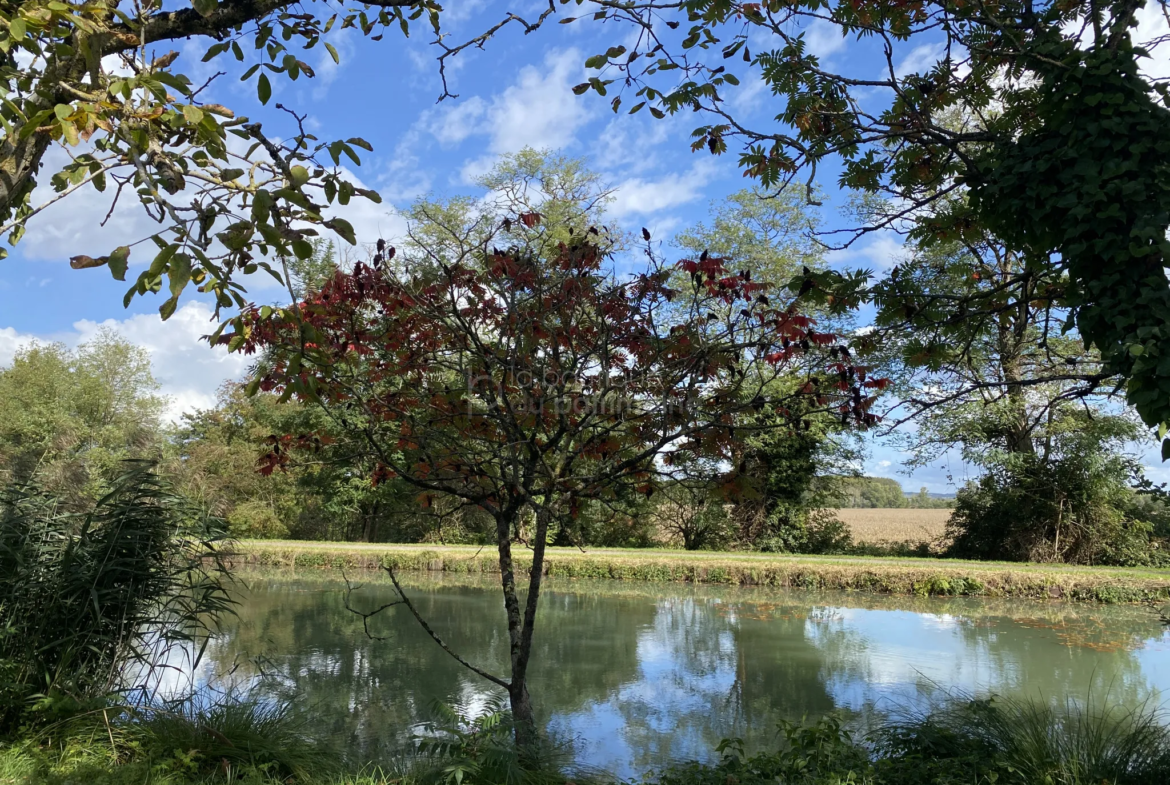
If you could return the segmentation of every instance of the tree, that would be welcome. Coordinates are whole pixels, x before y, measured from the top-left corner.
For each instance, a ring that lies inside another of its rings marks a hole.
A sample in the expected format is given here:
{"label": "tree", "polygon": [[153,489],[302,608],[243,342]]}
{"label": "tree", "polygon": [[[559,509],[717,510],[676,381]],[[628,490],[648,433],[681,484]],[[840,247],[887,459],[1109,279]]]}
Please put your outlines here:
{"label": "tree", "polygon": [[[818,412],[798,419],[805,427],[793,430],[790,419],[776,418],[767,412],[748,412],[741,416],[747,435],[738,453],[754,492],[737,500],[731,516],[738,530],[738,540],[746,546],[803,552],[844,547],[844,527],[824,510],[835,502],[825,480],[817,477],[843,470],[856,453],[847,442],[848,426],[830,413]],[[819,224],[819,215],[796,191],[785,191],[772,196],[759,187],[735,193],[714,207],[711,225],[700,225],[677,236],[674,243],[696,256],[706,251],[734,260],[736,265],[750,271],[752,278],[779,289],[809,270],[824,270],[824,249],[813,236]],[[785,398],[804,381],[798,377],[793,379],[776,378],[767,388],[766,397]],[[814,312],[822,322],[830,309],[820,308]],[[829,323],[835,332],[845,326]],[[703,471],[710,478],[718,474]]]}
{"label": "tree", "polygon": [[907,506],[907,499],[899,482],[895,479],[863,476],[845,476],[836,479],[842,506],[857,508],[899,508]]}
{"label": "tree", "polygon": [[[328,41],[330,30],[354,29],[376,41],[392,26],[408,34],[411,22],[425,16],[437,34],[439,6],[429,0],[378,0],[333,6],[320,15],[286,0],[194,0],[186,7],[170,8],[151,0],[124,7],[102,0],[84,4],[20,0],[0,10],[0,78],[6,86],[0,110],[0,231],[15,245],[30,217],[84,187],[110,193],[112,205],[122,198],[137,199],[145,212],[160,225],[158,232],[95,258],[80,252],[71,262],[78,268],[108,265],[115,278],[124,281],[131,247],[145,241],[153,260],[126,295],[160,291],[165,277],[171,296],[159,309],[168,318],[188,282],[213,295],[218,309],[245,304],[239,276],[262,268],[283,279],[275,260],[282,256],[310,256],[309,239],[325,228],[354,244],[354,230],[344,219],[327,215],[329,206],[347,204],[354,196],[380,201],[376,193],[353,186],[339,171],[343,160],[360,163],[358,149],[373,149],[361,138],[322,142],[303,128],[303,117],[288,109],[292,126],[275,134],[229,107],[206,101],[202,93],[211,84],[196,85],[175,66],[178,51],[160,52],[173,42],[195,40],[205,62],[229,55],[241,64],[252,49],[257,60],[242,76],[255,82],[259,104],[268,104],[277,74],[295,80],[314,72],[297,54],[321,44],[336,61],[339,53]],[[30,201],[53,147],[59,147],[68,161],[49,177],[56,195],[42,205]]]}
{"label": "tree", "polygon": [[[510,647],[510,676],[501,678],[459,658],[468,667],[509,692],[520,747],[530,748],[536,731],[527,680],[547,545],[554,522],[576,515],[584,502],[616,498],[623,489],[650,495],[674,464],[695,456],[729,460],[739,437],[736,414],[766,404],[758,394],[773,377],[804,369],[806,384],[791,394],[789,403],[806,400],[867,425],[873,422],[867,390],[880,384],[838,355],[837,340],[794,311],[763,301],[766,287],[726,268],[722,258],[707,256],[678,263],[690,280],[684,291],[667,287],[671,272],[653,259],[650,270],[622,281],[609,274],[606,257],[586,231],[545,259],[523,245],[504,251],[477,248],[458,258],[397,259],[392,248],[338,275],[312,299],[280,312],[247,311],[241,336],[225,335],[220,340],[242,342],[246,351],[272,351],[277,360],[257,381],[258,388],[318,403],[332,419],[365,438],[378,481],[396,476],[416,489],[422,506],[443,494],[480,509],[493,519]],[[512,546],[525,519],[530,519],[532,557],[526,601],[521,608]],[[678,323],[663,320],[667,305],[686,308],[690,318]],[[541,218],[529,212],[510,221],[532,228]],[[287,461],[287,449],[268,456],[272,466]],[[737,303],[721,321],[713,311]]]}
{"label": "tree", "polygon": [[674,238],[674,244],[694,256],[705,251],[750,266],[753,276],[778,288],[785,286],[805,268],[817,270],[825,268],[824,246],[814,240],[821,223],[819,211],[811,207],[802,194],[790,189],[774,195],[758,186],[733,193],[711,206],[710,224],[701,224],[682,232]]}
{"label": "tree", "polygon": [[[1170,95],[1166,83],[1141,74],[1138,65],[1148,50],[1131,40],[1138,13],[1148,7],[1170,17],[1165,0],[958,2],[954,0],[853,0],[740,3],[723,0],[653,0],[632,4],[581,0],[569,21],[589,19],[633,30],[585,61],[597,73],[574,89],[605,96],[614,110],[647,111],[657,118],[690,111],[701,113],[692,148],[720,155],[734,139],[743,143],[739,166],[769,190],[802,182],[808,191],[825,164],[840,163],[842,186],[892,198],[899,208],[847,237],[887,228],[904,228],[925,242],[953,242],[993,235],[1024,256],[1027,269],[1012,282],[1025,287],[1032,273],[1067,275],[1067,283],[1045,294],[1100,354],[1108,373],[1125,378],[1127,397],[1147,425],[1170,429],[1170,366],[1161,360],[1170,350],[1170,284],[1165,277],[1170,219]],[[871,50],[877,59],[854,71],[838,70],[811,51],[808,31],[815,25]],[[727,98],[740,82],[737,72],[759,79],[775,98],[776,111],[762,125],[747,120]],[[852,302],[864,297],[866,275],[810,274],[800,286]],[[932,63],[903,70],[924,52],[937,52]]]}
{"label": "tree", "polygon": [[1030,453],[1044,447],[1036,442],[1069,403],[1100,410],[1109,406],[1121,383],[1067,324],[1068,313],[1057,305],[1053,292],[1069,285],[1067,276],[1054,271],[1030,270],[1025,256],[986,236],[980,241],[918,248],[873,290],[878,309],[873,337],[884,349],[891,367],[896,367],[894,391],[901,399],[892,426],[914,419],[917,427],[904,446],[914,454],[911,465],[925,465],[957,445],[962,447],[965,459],[978,463],[989,445],[1011,453]]}
{"label": "tree", "polygon": [[43,484],[78,503],[103,495],[106,482],[122,473],[122,460],[157,456],[161,448],[161,419],[167,400],[157,395],[158,385],[151,372],[149,353],[104,328],[90,341],[71,351],[61,344],[33,345],[18,352],[11,366],[0,370],[0,470],[11,480],[25,481],[35,474],[41,474]]}

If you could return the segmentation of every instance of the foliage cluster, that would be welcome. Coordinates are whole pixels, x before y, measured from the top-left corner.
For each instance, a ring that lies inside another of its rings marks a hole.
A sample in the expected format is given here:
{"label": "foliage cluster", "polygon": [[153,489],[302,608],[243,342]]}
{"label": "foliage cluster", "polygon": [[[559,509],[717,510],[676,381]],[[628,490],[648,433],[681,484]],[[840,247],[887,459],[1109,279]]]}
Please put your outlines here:
{"label": "foliage cluster", "polygon": [[125,459],[157,457],[163,446],[161,419],[166,401],[158,393],[158,385],[151,372],[149,353],[104,328],[91,340],[72,350],[60,344],[35,344],[18,350],[11,364],[0,369],[0,478],[7,482],[28,480],[35,474],[39,481],[61,494],[62,500],[74,506],[91,503],[106,492],[108,482],[122,472],[120,462]]}
{"label": "foliage cluster", "polygon": [[963,558],[1091,564],[1158,565],[1166,563],[1164,514],[1157,489],[1142,481],[1140,466],[1124,454],[1124,442],[1135,435],[1131,424],[1122,419],[1079,417],[1069,414],[1047,434],[1044,452],[1007,453],[986,462],[987,472],[976,482],[960,490],[948,528],[949,554]]}

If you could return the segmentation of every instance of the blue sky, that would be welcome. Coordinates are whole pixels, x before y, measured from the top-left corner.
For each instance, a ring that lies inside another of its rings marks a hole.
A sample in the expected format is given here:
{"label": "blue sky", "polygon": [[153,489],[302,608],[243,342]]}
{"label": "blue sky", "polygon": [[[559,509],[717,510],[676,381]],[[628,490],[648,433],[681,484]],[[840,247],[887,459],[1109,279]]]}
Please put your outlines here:
{"label": "blue sky", "polygon": [[[629,30],[581,22],[568,25],[550,24],[530,36],[508,29],[483,49],[463,52],[449,69],[452,90],[461,97],[435,104],[441,88],[429,30],[419,26],[410,40],[389,29],[381,42],[369,42],[352,30],[334,32],[328,39],[341,55],[337,66],[321,46],[301,57],[316,69],[316,79],[274,80],[274,99],[308,115],[310,127],[322,140],[359,135],[375,145],[353,176],[382,193],[384,204],[353,206],[346,214],[362,240],[393,239],[405,224],[393,211],[421,195],[477,194],[471,180],[499,156],[531,145],[582,157],[617,190],[610,215],[627,228],[648,227],[656,239],[668,242],[673,233],[707,218],[710,203],[746,186],[733,152],[718,158],[689,151],[689,133],[699,121],[689,114],[656,122],[647,113],[615,115],[597,95],[574,96],[570,88],[586,79],[585,58],[624,38]],[[16,348],[33,340],[59,340],[75,345],[106,324],[151,351],[157,375],[173,402],[172,412],[211,405],[218,385],[243,373],[246,361],[206,347],[198,338],[213,329],[208,305],[190,297],[166,324],[156,314],[161,298],[136,298],[127,310],[121,306],[126,285],[112,280],[105,269],[71,271],[67,257],[80,252],[96,256],[150,232],[149,223],[129,201],[115,210],[104,228],[98,227],[110,206],[107,196],[81,191],[32,220],[21,244],[0,265],[0,365],[7,364]],[[256,103],[254,85],[239,83],[234,62],[224,56],[207,65],[199,62],[202,52],[188,41],[176,66],[198,82],[220,69],[229,72],[211,87],[208,97],[262,121],[271,134],[283,126],[279,113]],[[902,457],[883,441],[872,441],[866,473],[898,477],[907,489],[953,490],[948,474],[961,483],[966,475],[963,465],[941,463],[908,477],[896,474]],[[808,30],[808,46],[834,67],[862,73],[880,66],[871,47],[843,40],[828,27]],[[448,3],[445,25],[453,40],[462,40],[487,28],[515,6],[474,0]],[[878,236],[832,258],[836,264],[883,270],[894,265],[901,248],[895,236]],[[778,108],[756,81],[741,72],[742,86],[727,96],[740,117],[765,122]],[[919,71],[932,66],[941,50],[929,41],[908,45],[894,61],[899,73]],[[835,171],[823,170],[817,180],[829,195],[824,217],[828,225],[841,224]],[[1138,37],[1150,38],[1167,27],[1159,15],[1148,8]],[[256,279],[249,289],[256,300],[275,299],[271,281]],[[1164,51],[1147,70],[1170,77],[1170,65]]]}

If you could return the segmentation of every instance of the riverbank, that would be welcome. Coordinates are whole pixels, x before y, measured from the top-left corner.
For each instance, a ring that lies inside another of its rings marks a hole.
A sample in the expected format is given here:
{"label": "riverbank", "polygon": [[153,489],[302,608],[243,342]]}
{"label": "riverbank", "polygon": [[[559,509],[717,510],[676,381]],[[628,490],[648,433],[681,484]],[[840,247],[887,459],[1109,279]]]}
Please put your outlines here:
{"label": "riverbank", "polygon": [[[777,554],[657,550],[548,548],[545,574],[562,578],[596,578],[650,582],[682,582],[717,585],[854,591],[867,593],[924,596],[957,596],[1047,599],[1115,604],[1170,601],[1170,570],[985,562],[919,558],[800,556]],[[490,547],[274,541],[238,541],[231,560],[244,565],[268,567],[329,568],[360,572],[391,567],[397,570],[470,574],[499,572],[495,552]],[[532,560],[520,552],[516,557],[517,569],[527,572]]]}

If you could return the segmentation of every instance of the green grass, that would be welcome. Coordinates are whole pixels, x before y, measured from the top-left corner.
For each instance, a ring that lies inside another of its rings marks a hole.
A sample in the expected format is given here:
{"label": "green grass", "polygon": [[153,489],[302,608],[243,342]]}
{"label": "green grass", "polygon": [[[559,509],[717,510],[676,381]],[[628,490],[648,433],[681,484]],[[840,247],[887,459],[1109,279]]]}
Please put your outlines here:
{"label": "green grass", "polygon": [[[1070,600],[1116,604],[1170,601],[1170,570],[968,561],[931,558],[900,558],[845,556],[810,556],[733,552],[692,552],[658,549],[591,549],[549,548],[545,573],[557,578],[582,578],[848,591],[913,596],[963,596]],[[235,560],[249,565],[267,567],[328,568],[359,571],[391,566],[399,570],[470,574],[498,572],[494,549],[467,546],[402,545],[282,541],[245,541],[237,544]],[[523,552],[517,556],[517,567],[523,572],[531,562]]]}

